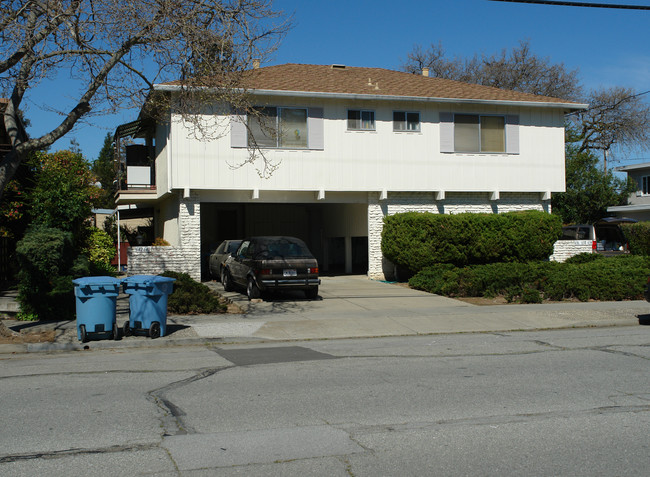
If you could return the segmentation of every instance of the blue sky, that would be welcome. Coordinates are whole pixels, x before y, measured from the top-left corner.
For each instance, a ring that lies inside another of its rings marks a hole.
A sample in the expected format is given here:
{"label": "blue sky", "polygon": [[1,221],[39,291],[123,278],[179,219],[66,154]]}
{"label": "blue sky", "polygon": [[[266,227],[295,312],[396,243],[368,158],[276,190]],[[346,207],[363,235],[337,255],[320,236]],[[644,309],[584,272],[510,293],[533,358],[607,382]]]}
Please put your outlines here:
{"label": "blue sky", "polygon": [[[275,0],[275,7],[293,15],[294,26],[270,61],[261,66],[286,63],[339,64],[397,69],[416,44],[426,47],[432,43],[442,42],[449,56],[470,57],[477,53],[490,54],[515,47],[523,40],[528,40],[535,54],[550,58],[552,62],[563,63],[570,69],[578,69],[583,84],[587,89],[614,86],[634,87],[638,92],[650,90],[650,11],[623,10],[510,3],[484,0],[375,1],[355,0]],[[107,132],[113,132],[116,126],[137,118],[137,111],[131,110],[115,116],[93,119],[93,123],[76,128],[67,136],[53,145],[53,150],[70,148],[70,138],[75,138],[88,160],[96,159]],[[51,126],[56,119],[30,108],[28,115],[34,125]],[[650,6],[650,0],[591,0],[595,2]],[[45,132],[34,126],[33,135]],[[628,157],[627,162],[636,161],[640,157]]]}

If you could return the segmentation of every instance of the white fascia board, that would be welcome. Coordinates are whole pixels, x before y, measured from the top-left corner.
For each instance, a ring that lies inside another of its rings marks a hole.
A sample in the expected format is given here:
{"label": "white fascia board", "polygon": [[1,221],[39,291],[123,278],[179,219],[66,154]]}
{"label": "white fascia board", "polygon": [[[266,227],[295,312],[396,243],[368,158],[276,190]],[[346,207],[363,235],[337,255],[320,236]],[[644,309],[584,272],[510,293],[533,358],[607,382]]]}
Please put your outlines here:
{"label": "white fascia board", "polygon": [[644,162],[646,163],[641,163],[637,164],[621,166],[615,167],[614,170],[622,172],[631,171],[650,168],[650,162]]}
{"label": "white fascia board", "polygon": [[607,212],[619,212],[646,211],[650,211],[650,204],[636,204],[638,205],[616,206],[611,206],[607,208]]}
{"label": "white fascia board", "polygon": [[[578,103],[562,103],[546,102],[524,101],[500,100],[473,99],[457,98],[431,97],[385,95],[318,92],[271,90],[254,89],[246,91],[250,94],[261,96],[270,96],[300,98],[314,98],[360,100],[385,101],[430,102],[434,103],[479,104],[506,106],[518,106],[561,109],[573,111],[584,110],[588,108],[588,104]],[[153,88],[159,91],[165,91],[172,92],[181,90],[181,86],[177,85],[156,84]]]}

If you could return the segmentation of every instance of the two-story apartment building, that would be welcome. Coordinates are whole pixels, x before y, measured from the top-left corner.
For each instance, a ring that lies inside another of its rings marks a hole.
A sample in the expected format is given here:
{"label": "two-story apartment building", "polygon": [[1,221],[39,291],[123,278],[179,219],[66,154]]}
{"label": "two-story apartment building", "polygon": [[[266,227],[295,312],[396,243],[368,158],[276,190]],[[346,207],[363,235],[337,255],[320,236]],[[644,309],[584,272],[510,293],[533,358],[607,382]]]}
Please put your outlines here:
{"label": "two-story apartment building", "polygon": [[[254,69],[245,76],[246,85],[259,109],[251,118],[228,109],[206,107],[202,113],[223,131],[211,140],[197,139],[190,126],[172,109],[165,120],[153,124],[143,120],[121,126],[121,134],[147,138],[140,150],[149,158],[126,165],[127,181],[118,197],[118,203],[152,207],[156,234],[173,245],[165,251],[150,251],[159,267],[185,271],[199,277],[202,257],[222,240],[250,235],[293,235],[304,239],[317,257],[324,272],[366,273],[372,278],[391,277],[394,268],[381,255],[381,234],[384,216],[404,211],[429,211],[435,213],[486,212],[491,213],[530,209],[549,211],[552,193],[565,191],[564,154],[564,114],[586,106],[568,101],[382,69],[325,65],[287,64]],[[276,169],[267,177],[257,172],[263,156]],[[175,82],[155,86],[158,91],[174,95],[179,87]],[[146,183],[131,187],[128,181],[129,167],[138,181]],[[249,164],[253,144],[259,147],[258,157]]]}
{"label": "two-story apartment building", "polygon": [[630,195],[626,206],[613,206],[608,208],[608,212],[612,213],[619,217],[625,217],[634,219],[640,221],[646,221],[650,220],[650,162],[642,163],[618,167],[614,168],[615,171],[627,173],[628,177],[634,180],[637,184],[637,188],[636,192]]}

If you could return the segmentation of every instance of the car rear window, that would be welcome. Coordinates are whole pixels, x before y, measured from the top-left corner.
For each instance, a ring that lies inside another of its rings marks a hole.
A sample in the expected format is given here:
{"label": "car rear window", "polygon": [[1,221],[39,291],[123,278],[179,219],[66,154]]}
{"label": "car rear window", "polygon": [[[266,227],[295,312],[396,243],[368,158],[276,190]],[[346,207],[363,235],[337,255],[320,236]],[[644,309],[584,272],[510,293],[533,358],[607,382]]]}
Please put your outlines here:
{"label": "car rear window", "polygon": [[311,253],[304,243],[284,238],[283,239],[262,241],[255,244],[255,256],[258,258],[273,259],[290,258],[311,258],[312,254]]}

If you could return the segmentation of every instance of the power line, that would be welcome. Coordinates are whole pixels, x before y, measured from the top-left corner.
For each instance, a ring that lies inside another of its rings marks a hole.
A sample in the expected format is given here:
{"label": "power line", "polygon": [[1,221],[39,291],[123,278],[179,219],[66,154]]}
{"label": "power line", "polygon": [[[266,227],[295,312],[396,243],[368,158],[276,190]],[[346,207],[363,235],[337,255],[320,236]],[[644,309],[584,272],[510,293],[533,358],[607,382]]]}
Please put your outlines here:
{"label": "power line", "polygon": [[561,6],[583,7],[594,8],[625,9],[632,10],[650,10],[650,6],[628,5],[587,2],[565,1],[543,0],[487,0],[490,1],[494,1],[514,3],[522,3],[546,5]]}

